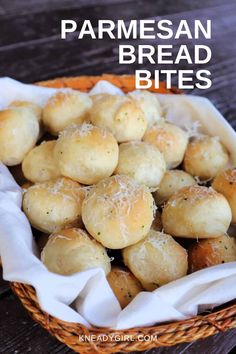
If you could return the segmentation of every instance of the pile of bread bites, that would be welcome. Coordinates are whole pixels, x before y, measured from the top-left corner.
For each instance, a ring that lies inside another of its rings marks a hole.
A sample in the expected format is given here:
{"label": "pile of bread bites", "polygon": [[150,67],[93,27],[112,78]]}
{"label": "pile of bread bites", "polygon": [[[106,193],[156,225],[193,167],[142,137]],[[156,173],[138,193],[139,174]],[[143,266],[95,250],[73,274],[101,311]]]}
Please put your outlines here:
{"label": "pile of bread bites", "polygon": [[[236,240],[227,234],[230,224],[236,222],[236,169],[226,169],[230,157],[219,138],[200,134],[190,138],[186,131],[166,121],[156,95],[146,91],[124,95],[101,94],[92,96],[68,89],[57,93],[49,99],[43,109],[32,102],[18,101],[12,102],[8,108],[0,112],[0,161],[9,166],[21,164],[23,173],[28,182],[23,187],[23,209],[33,227],[42,233],[40,243],[42,247],[41,260],[51,272],[66,275],[96,267],[103,267],[111,287],[123,308],[142,290],[151,291],[188,273],[210,266],[236,260]],[[46,131],[48,139],[43,136]]]}

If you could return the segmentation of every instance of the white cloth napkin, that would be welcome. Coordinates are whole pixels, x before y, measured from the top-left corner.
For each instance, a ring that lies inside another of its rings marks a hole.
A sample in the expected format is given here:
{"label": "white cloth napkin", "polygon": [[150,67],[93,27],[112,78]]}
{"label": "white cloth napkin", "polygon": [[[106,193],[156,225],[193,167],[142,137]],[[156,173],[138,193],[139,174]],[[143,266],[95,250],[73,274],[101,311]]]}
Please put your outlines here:
{"label": "white cloth napkin", "polygon": [[[134,327],[151,325],[165,321],[186,319],[195,315],[200,311],[212,308],[236,297],[236,262],[220,265],[200,271],[168,284],[152,292],[142,292],[122,311],[115,297],[108,284],[103,270],[98,268],[85,271],[69,276],[62,276],[49,272],[39,260],[28,220],[21,210],[21,204],[22,194],[21,189],[16,183],[7,168],[0,162],[0,251],[3,267],[3,275],[5,280],[25,283],[34,286],[41,308],[53,316],[66,321],[81,323],[89,327],[91,325],[123,329]],[[207,99],[193,96],[157,95],[169,120],[188,129],[194,120],[200,123],[200,130],[213,135],[218,135],[231,153],[231,163],[235,165],[236,157],[236,134],[216,109]],[[56,90],[29,85],[25,85],[8,78],[0,78],[0,105],[3,109],[12,101],[16,99],[27,100],[43,105]],[[103,93],[122,94],[119,89],[103,81],[94,88],[91,94]],[[69,305],[73,303],[73,307]]]}

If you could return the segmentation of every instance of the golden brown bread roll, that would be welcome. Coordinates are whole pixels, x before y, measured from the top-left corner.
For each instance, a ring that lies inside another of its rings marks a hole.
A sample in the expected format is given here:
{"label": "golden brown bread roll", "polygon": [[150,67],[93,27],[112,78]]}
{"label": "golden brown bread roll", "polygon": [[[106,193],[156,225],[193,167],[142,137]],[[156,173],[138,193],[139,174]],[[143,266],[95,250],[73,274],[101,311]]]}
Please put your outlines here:
{"label": "golden brown bread roll", "polygon": [[225,148],[221,143],[218,137],[202,136],[204,137],[195,138],[188,144],[185,155],[184,160],[184,170],[193,176],[196,176],[203,180],[211,179],[215,177],[226,165],[228,161],[228,154]]}
{"label": "golden brown bread roll", "polygon": [[221,236],[226,233],[230,224],[232,217],[230,207],[226,199],[223,195],[218,193],[211,188],[196,185],[183,188],[174,194],[165,205],[162,214],[162,221],[165,232],[170,234],[173,236],[191,238],[208,238]]}
{"label": "golden brown bread roll", "polygon": [[141,140],[144,134],[147,127],[147,122],[144,115],[143,111],[138,107],[135,101],[125,96],[111,95],[105,94],[107,95],[102,95],[93,100],[93,105],[91,111],[90,109],[89,118],[94,125],[104,128],[108,129],[114,136],[118,142],[127,142],[133,140]]}
{"label": "golden brown bread roll", "polygon": [[42,107],[32,102],[28,101],[23,101],[17,100],[10,103],[9,108],[25,108],[31,110],[36,116],[39,122],[39,134],[38,139],[39,139],[43,136],[44,132],[42,121]]}
{"label": "golden brown bread roll", "polygon": [[157,190],[154,193],[154,198],[157,204],[161,205],[162,204],[168,200],[173,194],[179,190],[184,187],[193,185],[197,183],[193,177],[187,173],[181,170],[170,170],[165,172],[165,174],[160,183]]}
{"label": "golden brown bread roll", "polygon": [[23,209],[33,227],[43,232],[50,233],[66,227],[77,226],[81,226],[81,205],[86,193],[84,189],[76,182],[62,177],[60,178],[42,183],[38,183],[28,188],[25,192],[23,198]]}
{"label": "golden brown bread roll", "polygon": [[142,184],[144,184],[149,187],[156,188],[160,182],[166,170],[166,164],[163,156],[157,148],[153,145],[144,142],[136,141],[120,144],[119,149],[119,159],[116,171],[117,174],[123,174],[128,175],[136,180]]}
{"label": "golden brown bread roll", "polygon": [[224,195],[228,202],[231,208],[232,214],[232,222],[236,224],[236,169],[229,169],[226,171],[222,172],[216,176],[213,182],[212,187],[218,192]]}
{"label": "golden brown bread roll", "polygon": [[135,91],[128,94],[128,96],[132,98],[143,112],[146,119],[148,123],[148,127],[150,127],[161,120],[162,110],[159,102],[156,95],[155,94],[145,90],[138,90],[140,91]]}
{"label": "golden brown bread roll", "polygon": [[218,264],[236,261],[236,239],[232,237],[226,236],[228,235],[224,235],[216,238],[200,240],[200,241],[191,246],[188,253],[189,257],[189,271],[194,272],[200,270],[204,268],[213,266]]}
{"label": "golden brown bread roll", "polygon": [[84,230],[76,228],[72,228],[70,229],[61,230],[50,236],[41,254],[41,259],[47,268],[52,272],[64,275],[69,275],[77,272],[84,271],[88,269],[102,267],[107,275],[110,271],[111,267],[109,258],[104,247],[87,234]]}
{"label": "golden brown bread roll", "polygon": [[122,251],[123,255],[124,263],[141,283],[145,289],[151,291],[162,285],[182,277],[187,274],[188,263],[186,250],[182,247],[169,235],[152,230],[151,229],[146,238],[137,243],[126,248]]}
{"label": "golden brown bread roll", "polygon": [[8,109],[0,111],[0,161],[1,161],[8,166],[12,166],[17,165],[21,163],[25,156],[35,145],[39,135],[39,123],[37,117],[33,111],[29,109],[25,108],[8,108]]}
{"label": "golden brown bread roll", "polygon": [[25,178],[35,183],[40,182],[44,182],[48,180],[55,179],[61,175],[56,161],[54,157],[54,149],[56,142],[55,140],[44,142],[32,149],[25,157],[22,163],[22,168]]}
{"label": "golden brown bread roll", "polygon": [[188,137],[187,133],[180,128],[170,123],[161,122],[154,125],[146,131],[144,137],[144,141],[154,145],[158,148],[163,155],[167,165],[167,168],[174,168],[178,166],[182,162],[184,155],[188,142]]}
{"label": "golden brown bread roll", "polygon": [[64,130],[60,135],[56,143],[54,151],[54,155],[58,164],[61,174],[65,176],[84,184],[92,184],[96,183],[100,180],[111,175],[115,169],[118,162],[118,155],[119,151],[117,142],[111,133],[105,130],[87,123],[83,123],[82,125],[71,125]]}
{"label": "golden brown bread roll", "polygon": [[92,105],[92,101],[88,95],[88,94],[72,90],[68,90],[63,92],[61,91],[58,92],[49,99],[43,110],[43,114],[42,119],[45,127],[51,134],[56,135],[65,128],[69,125],[73,123],[80,124],[86,119],[88,112]]}
{"label": "golden brown bread roll", "polygon": [[113,266],[110,273],[108,274],[107,279],[109,283],[109,284],[118,300],[122,309],[128,305],[133,299],[137,294],[143,290],[142,286],[140,283],[128,269],[124,267]]}
{"label": "golden brown bread roll", "polygon": [[28,101],[23,101],[17,100],[10,103],[9,108],[27,108],[33,110],[33,111],[37,117],[40,123],[42,116],[42,108],[38,105],[32,102]]}
{"label": "golden brown bread roll", "polygon": [[106,247],[113,249],[119,249],[135,243],[144,238],[147,233],[150,229],[153,220],[154,208],[153,198],[147,187],[141,184],[127,176],[114,175],[101,181],[90,190],[82,205],[82,219],[89,233]]}

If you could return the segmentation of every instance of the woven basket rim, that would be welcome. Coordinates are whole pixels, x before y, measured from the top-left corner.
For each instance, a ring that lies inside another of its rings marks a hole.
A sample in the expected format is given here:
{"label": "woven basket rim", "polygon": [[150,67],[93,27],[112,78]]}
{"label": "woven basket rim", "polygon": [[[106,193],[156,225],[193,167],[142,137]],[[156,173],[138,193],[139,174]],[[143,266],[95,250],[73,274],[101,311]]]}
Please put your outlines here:
{"label": "woven basket rim", "polygon": [[[11,287],[33,319],[37,322],[59,340],[75,351],[81,354],[106,353],[141,351],[147,350],[156,347],[166,347],[207,337],[229,329],[236,328],[236,304],[226,304],[224,308],[208,314],[196,316],[186,320],[170,322],[152,326],[140,327],[124,330],[115,330],[99,327],[95,327],[87,328],[81,324],[68,322],[60,320],[48,314],[41,309],[38,303],[35,291],[32,286],[16,282],[12,282]],[[135,77],[131,75],[124,75],[104,74],[100,76],[91,76],[63,77],[45,81],[37,82],[36,85],[47,87],[76,89],[87,92],[100,80],[105,80],[114,84],[125,92],[131,91],[135,89]],[[132,336],[135,341],[123,340],[119,342],[109,341],[104,342],[98,341],[80,341],[79,336],[93,334],[97,335],[110,334],[120,334]],[[159,89],[155,88],[153,80],[153,85],[149,90],[153,92],[173,94],[179,94],[183,92],[176,88],[167,89],[164,82],[160,83]],[[137,339],[139,334],[152,336],[149,341],[140,341]]]}

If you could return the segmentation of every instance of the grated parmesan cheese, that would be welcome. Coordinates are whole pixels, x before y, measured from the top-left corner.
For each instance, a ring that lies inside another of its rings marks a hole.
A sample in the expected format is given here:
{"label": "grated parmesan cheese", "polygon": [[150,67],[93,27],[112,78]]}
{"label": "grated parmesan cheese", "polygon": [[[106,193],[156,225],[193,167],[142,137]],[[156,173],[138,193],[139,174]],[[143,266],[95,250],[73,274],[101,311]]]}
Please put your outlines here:
{"label": "grated parmesan cheese", "polygon": [[63,130],[61,131],[59,135],[59,140],[61,137],[72,136],[79,136],[81,137],[86,136],[91,133],[91,132],[94,128],[94,126],[90,123],[85,122],[81,125],[73,123],[68,126]]}

